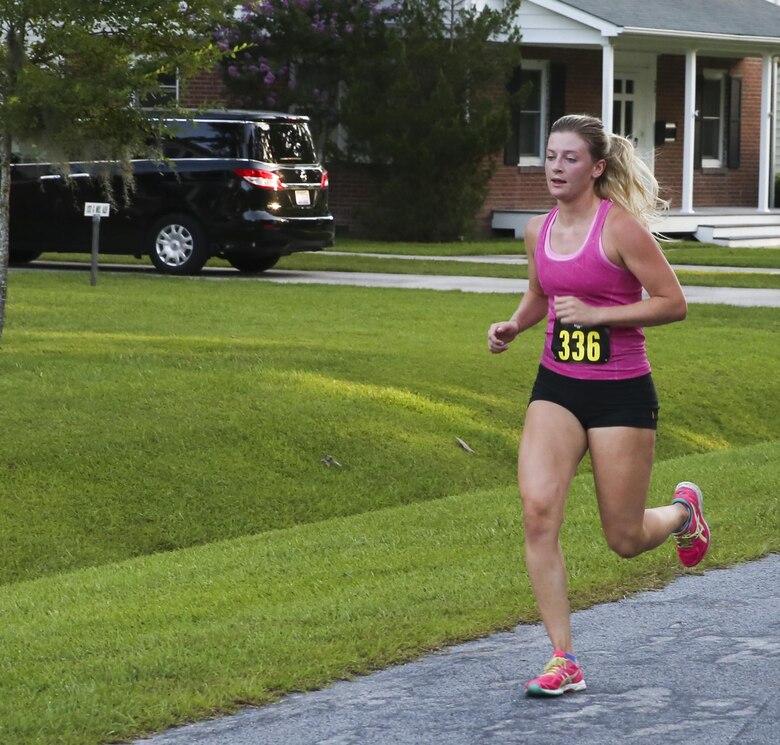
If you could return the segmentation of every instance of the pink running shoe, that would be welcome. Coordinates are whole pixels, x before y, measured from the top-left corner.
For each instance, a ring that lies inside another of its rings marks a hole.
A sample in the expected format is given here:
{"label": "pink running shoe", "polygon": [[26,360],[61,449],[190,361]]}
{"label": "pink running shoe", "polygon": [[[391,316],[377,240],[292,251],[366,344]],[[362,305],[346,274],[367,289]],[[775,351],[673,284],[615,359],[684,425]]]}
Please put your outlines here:
{"label": "pink running shoe", "polygon": [[586,686],[581,668],[576,662],[566,657],[564,651],[554,650],[552,658],[545,667],[543,674],[527,683],[525,687],[526,695],[531,696],[558,696],[568,691],[577,691],[584,690]]}
{"label": "pink running shoe", "polygon": [[673,534],[677,545],[678,556],[682,564],[687,567],[692,567],[700,563],[709,549],[710,541],[710,530],[703,516],[702,509],[703,496],[701,491],[696,484],[689,482],[682,482],[677,485],[672,503],[678,503],[686,505],[690,512],[690,520],[688,525],[682,530]]}

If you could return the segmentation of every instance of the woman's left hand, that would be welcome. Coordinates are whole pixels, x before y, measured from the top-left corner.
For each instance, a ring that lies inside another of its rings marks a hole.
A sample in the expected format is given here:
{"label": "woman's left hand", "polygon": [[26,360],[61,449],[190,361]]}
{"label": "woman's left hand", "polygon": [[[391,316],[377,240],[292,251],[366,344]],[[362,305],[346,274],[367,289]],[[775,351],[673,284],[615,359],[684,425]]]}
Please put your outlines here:
{"label": "woman's left hand", "polygon": [[563,323],[584,326],[592,326],[598,324],[598,308],[586,304],[574,296],[554,296],[554,306],[555,316]]}

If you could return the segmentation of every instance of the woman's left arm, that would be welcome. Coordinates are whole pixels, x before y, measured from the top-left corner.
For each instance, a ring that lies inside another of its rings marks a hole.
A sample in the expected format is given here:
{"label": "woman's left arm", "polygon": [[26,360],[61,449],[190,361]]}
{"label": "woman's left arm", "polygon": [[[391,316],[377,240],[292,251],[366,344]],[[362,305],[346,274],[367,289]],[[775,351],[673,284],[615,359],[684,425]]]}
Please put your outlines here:
{"label": "woman's left arm", "polygon": [[628,305],[601,307],[589,306],[574,297],[555,297],[555,314],[562,322],[586,325],[635,326],[649,326],[665,324],[685,319],[687,312],[687,303],[677,278],[652,234],[633,217],[615,205],[610,211],[603,231],[602,240],[605,252],[610,260],[631,272],[641,284],[649,297]]}

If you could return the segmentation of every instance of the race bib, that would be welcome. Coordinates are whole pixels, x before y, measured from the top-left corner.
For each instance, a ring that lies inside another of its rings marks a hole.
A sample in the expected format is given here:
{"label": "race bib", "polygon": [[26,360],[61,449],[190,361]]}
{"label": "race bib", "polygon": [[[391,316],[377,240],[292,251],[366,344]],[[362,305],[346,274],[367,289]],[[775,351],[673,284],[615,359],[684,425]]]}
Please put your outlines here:
{"label": "race bib", "polygon": [[574,324],[565,324],[556,319],[554,324],[552,342],[552,352],[554,359],[560,362],[569,363],[604,364],[610,360],[610,326],[581,326]]}

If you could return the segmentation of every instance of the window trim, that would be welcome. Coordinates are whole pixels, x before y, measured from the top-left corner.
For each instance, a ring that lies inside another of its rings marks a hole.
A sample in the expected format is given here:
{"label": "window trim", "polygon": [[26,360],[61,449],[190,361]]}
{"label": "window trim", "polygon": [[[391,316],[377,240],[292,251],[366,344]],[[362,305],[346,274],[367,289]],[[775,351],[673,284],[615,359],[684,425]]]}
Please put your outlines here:
{"label": "window trim", "polygon": [[[526,155],[518,154],[518,166],[543,166],[546,146],[548,119],[550,74],[548,60],[523,60],[521,64],[521,71],[540,71],[540,95],[539,128],[538,155]],[[520,131],[518,122],[518,128],[515,134],[519,145]]]}

